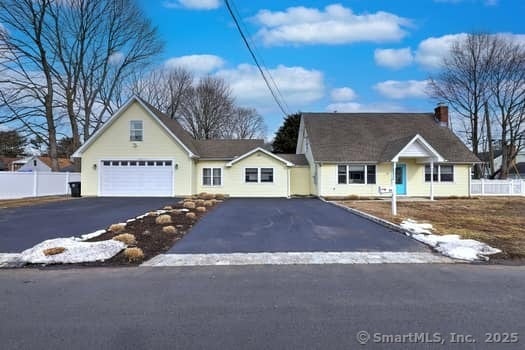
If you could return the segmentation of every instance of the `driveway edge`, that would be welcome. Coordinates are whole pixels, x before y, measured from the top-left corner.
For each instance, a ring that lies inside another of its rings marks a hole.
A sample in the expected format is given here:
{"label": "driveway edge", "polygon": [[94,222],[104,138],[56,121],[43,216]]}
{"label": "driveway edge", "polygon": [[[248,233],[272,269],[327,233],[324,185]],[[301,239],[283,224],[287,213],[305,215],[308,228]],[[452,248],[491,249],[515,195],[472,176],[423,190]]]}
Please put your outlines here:
{"label": "driveway edge", "polygon": [[404,234],[410,237],[409,232],[398,225],[386,220],[372,215],[353,208],[348,207],[333,201],[329,201],[320,197],[318,198],[322,201],[343,209],[362,217],[377,223],[381,225],[399,232]]}

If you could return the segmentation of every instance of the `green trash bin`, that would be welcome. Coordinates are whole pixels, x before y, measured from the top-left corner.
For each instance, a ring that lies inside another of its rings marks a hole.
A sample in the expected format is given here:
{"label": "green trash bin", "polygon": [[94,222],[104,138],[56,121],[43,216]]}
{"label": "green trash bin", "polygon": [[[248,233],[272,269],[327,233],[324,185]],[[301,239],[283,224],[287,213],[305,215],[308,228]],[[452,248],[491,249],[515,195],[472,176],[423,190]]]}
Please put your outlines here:
{"label": "green trash bin", "polygon": [[74,197],[81,197],[81,182],[79,181],[77,182],[69,182],[69,184],[71,192],[71,196]]}

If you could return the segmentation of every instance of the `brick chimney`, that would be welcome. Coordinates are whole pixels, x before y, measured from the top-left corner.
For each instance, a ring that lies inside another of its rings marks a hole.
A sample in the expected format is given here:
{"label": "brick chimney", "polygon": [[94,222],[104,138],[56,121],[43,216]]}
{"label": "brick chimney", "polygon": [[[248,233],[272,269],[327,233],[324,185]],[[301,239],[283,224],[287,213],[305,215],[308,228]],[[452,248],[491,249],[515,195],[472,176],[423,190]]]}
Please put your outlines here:
{"label": "brick chimney", "polygon": [[449,120],[448,111],[448,106],[443,103],[439,103],[435,109],[435,118],[439,125],[444,127],[448,127]]}

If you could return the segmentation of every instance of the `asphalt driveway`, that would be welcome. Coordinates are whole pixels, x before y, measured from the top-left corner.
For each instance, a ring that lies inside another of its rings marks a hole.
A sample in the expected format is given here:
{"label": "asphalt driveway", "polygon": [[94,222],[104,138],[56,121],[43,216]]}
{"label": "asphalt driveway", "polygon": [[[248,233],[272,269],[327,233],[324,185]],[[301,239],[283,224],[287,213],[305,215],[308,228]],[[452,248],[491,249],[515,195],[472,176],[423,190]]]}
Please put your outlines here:
{"label": "asphalt driveway", "polygon": [[99,197],[95,198],[80,198],[25,207],[0,209],[0,253],[20,252],[40,242],[51,238],[76,236],[104,228],[113,223],[119,222],[141,214],[147,211],[160,208],[168,204],[172,204],[178,200],[174,198],[130,198]]}
{"label": "asphalt driveway", "polygon": [[399,233],[342,209],[316,199],[267,199],[257,198],[243,199],[237,198],[226,201],[215,208],[196,224],[189,234],[171,248],[170,253],[213,253],[258,252],[358,251],[426,252],[430,250],[420,243]]}

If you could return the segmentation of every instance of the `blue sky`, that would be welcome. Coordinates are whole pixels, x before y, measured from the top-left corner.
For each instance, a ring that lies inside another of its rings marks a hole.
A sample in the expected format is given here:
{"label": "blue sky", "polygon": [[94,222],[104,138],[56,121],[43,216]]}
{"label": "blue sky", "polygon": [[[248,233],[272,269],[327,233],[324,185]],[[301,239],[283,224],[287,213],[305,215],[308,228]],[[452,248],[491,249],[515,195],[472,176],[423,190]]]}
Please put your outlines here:
{"label": "blue sky", "polygon": [[[525,42],[523,19],[525,0],[363,0],[333,1],[279,1],[235,0],[232,1],[258,53],[279,87],[290,112],[303,111],[375,112],[380,111],[432,111],[435,103],[424,94],[426,79],[439,69],[439,61],[451,43],[463,33],[478,31],[515,35],[518,40]],[[265,118],[270,137],[282,122],[283,117],[258,73],[222,1],[218,0],[140,0],[146,13],[157,27],[167,46],[157,65],[182,65],[200,75],[208,74],[221,76],[230,83],[235,97],[240,105],[256,108]]]}

